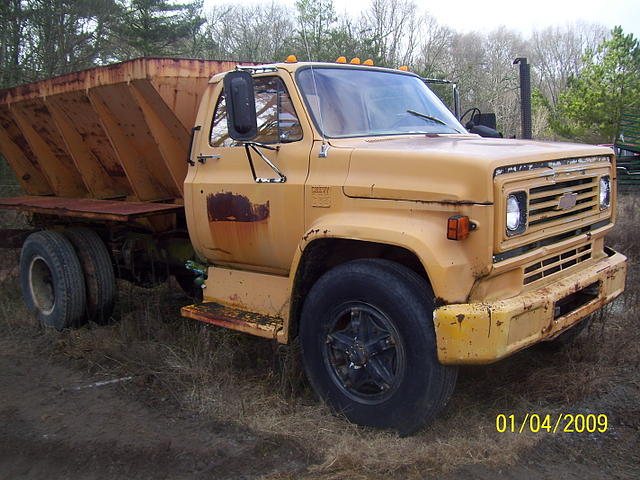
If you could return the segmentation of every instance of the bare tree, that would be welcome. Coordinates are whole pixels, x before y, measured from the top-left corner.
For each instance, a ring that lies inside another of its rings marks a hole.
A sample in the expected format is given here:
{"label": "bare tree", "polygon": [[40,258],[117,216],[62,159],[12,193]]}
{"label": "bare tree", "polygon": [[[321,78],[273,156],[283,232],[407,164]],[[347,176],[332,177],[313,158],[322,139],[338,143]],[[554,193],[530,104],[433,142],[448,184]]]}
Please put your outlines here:
{"label": "bare tree", "polygon": [[372,0],[364,14],[365,30],[371,39],[375,55],[383,63],[390,66],[396,66],[413,63],[421,29],[421,25],[416,4],[411,0]]}
{"label": "bare tree", "polygon": [[206,40],[205,56],[209,58],[228,59],[263,62],[282,61],[285,55],[286,47],[291,41],[294,31],[293,12],[283,4],[273,2],[269,4],[263,4],[244,6],[230,3],[214,7],[206,14],[207,20],[204,33]]}
{"label": "bare tree", "polygon": [[445,75],[447,71],[446,64],[453,41],[456,33],[450,28],[443,25],[439,25],[436,19],[427,12],[424,12],[419,18],[420,35],[418,47],[415,57],[414,64],[417,70],[426,76],[433,77],[439,77]]}
{"label": "bare tree", "polygon": [[583,60],[584,55],[587,51],[595,49],[607,35],[607,30],[601,25],[581,23],[572,25],[549,27],[538,31],[534,31],[531,38],[531,62],[537,74],[538,87],[549,101],[552,107],[556,107],[560,93],[566,89],[568,79],[578,74],[584,65]]}

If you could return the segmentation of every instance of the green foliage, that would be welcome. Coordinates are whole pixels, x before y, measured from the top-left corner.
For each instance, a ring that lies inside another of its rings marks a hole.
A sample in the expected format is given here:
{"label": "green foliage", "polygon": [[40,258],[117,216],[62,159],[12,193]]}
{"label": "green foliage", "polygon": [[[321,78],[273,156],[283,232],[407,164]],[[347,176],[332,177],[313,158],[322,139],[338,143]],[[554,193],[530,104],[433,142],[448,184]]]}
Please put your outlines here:
{"label": "green foliage", "polygon": [[148,57],[173,55],[190,50],[187,45],[192,41],[205,20],[200,14],[202,8],[203,0],[179,4],[165,0],[117,0],[121,10],[118,20],[113,29],[115,47],[118,58],[125,59],[142,56]]}
{"label": "green foliage", "polygon": [[108,57],[103,53],[109,49],[107,31],[116,11],[114,0],[10,0],[0,6],[0,23],[7,28],[0,29],[0,87],[9,86],[75,71],[93,66],[100,59]]}
{"label": "green foliage", "polygon": [[615,27],[611,33],[611,38],[602,42],[595,52],[584,58],[585,65],[579,76],[570,78],[567,91],[561,94],[552,123],[554,130],[561,135],[592,143],[613,143],[621,112],[626,109],[640,108],[640,45],[632,34],[625,35],[621,27]]}
{"label": "green foliage", "polygon": [[309,60],[317,61],[326,58],[325,50],[333,35],[334,31],[332,27],[336,23],[337,19],[334,6],[332,0],[296,0],[296,6],[298,13],[298,19],[299,29],[297,33],[298,38],[308,53]]}
{"label": "green foliage", "polygon": [[140,56],[197,56],[202,54],[200,29],[205,20],[201,14],[203,0],[197,0],[178,4],[163,0],[6,0],[0,3],[0,69],[0,88],[6,87],[93,67],[99,65]]}

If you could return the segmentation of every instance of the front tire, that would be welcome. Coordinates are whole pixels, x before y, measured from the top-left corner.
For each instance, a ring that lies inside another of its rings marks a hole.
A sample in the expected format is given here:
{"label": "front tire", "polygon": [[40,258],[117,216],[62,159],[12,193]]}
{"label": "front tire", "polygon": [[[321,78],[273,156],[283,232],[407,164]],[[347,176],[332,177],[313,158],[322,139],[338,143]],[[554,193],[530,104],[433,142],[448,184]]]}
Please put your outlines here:
{"label": "front tire", "polygon": [[378,259],[353,260],[334,268],[319,278],[304,302],[300,330],[300,339],[303,363],[310,382],[317,393],[336,411],[344,414],[351,422],[374,427],[395,429],[405,435],[413,432],[431,420],[445,406],[453,391],[457,375],[457,368],[441,365],[437,359],[435,337],[432,318],[433,306],[433,294],[428,284],[414,272],[396,263]]}
{"label": "front tire", "polygon": [[39,231],[28,236],[23,245],[20,261],[21,285],[24,299],[28,308],[38,319],[42,324],[60,330],[79,324],[83,319],[86,305],[85,298],[85,285],[80,263],[71,243],[60,233],[53,231]]}

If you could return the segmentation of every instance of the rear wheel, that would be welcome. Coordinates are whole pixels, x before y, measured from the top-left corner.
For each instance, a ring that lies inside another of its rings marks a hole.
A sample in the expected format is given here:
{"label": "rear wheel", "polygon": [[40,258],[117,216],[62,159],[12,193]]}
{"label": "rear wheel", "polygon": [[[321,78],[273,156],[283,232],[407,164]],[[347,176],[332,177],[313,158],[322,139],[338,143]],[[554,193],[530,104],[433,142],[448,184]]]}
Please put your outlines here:
{"label": "rear wheel", "polygon": [[43,325],[53,327],[59,330],[76,325],[83,320],[85,309],[85,286],[80,263],[71,243],[60,233],[52,231],[41,231],[29,235],[23,245],[20,261],[21,286],[25,303]]}
{"label": "rear wheel", "polygon": [[112,314],[116,292],[115,275],[110,255],[104,243],[95,231],[82,227],[75,227],[64,230],[64,234],[72,244],[80,261],[86,286],[86,319],[102,324],[108,323]]}
{"label": "rear wheel", "polygon": [[303,361],[307,375],[316,392],[338,412],[344,414],[351,422],[375,427],[396,429],[402,434],[409,434],[427,423],[444,407],[452,393],[457,375],[457,368],[441,365],[437,359],[432,317],[432,292],[427,283],[412,271],[394,262],[374,259],[352,261],[335,267],[318,280],[305,300],[300,328],[300,337]]}

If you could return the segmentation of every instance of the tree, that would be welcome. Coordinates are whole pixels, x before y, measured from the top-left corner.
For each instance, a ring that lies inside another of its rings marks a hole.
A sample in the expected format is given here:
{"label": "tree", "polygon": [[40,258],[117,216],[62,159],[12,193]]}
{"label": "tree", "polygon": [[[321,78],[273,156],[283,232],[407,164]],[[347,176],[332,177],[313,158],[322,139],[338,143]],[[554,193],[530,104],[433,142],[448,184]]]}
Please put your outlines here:
{"label": "tree", "polygon": [[374,48],[374,56],[380,63],[395,67],[414,63],[414,56],[419,40],[418,40],[422,30],[419,15],[416,4],[410,0],[372,0],[365,14],[366,30],[370,35],[372,47]]}
{"label": "tree", "polygon": [[125,59],[142,56],[158,56],[179,55],[190,49],[186,46],[193,37],[194,31],[198,30],[205,20],[200,14],[202,7],[202,0],[179,4],[166,0],[118,0],[120,8],[119,21],[113,28],[114,48],[119,59]]}
{"label": "tree", "polygon": [[584,65],[583,60],[586,52],[595,50],[600,43],[606,38],[607,32],[605,28],[599,25],[582,23],[572,25],[548,27],[542,30],[533,32],[530,44],[531,52],[530,61],[541,93],[545,95],[552,107],[556,107],[560,93],[566,90],[568,79],[579,74]]}
{"label": "tree", "polygon": [[621,113],[625,109],[640,109],[640,45],[632,34],[625,35],[621,27],[615,27],[611,33],[611,38],[602,42],[594,53],[585,55],[585,66],[578,76],[569,78],[567,91],[560,95],[558,105],[554,116],[553,127],[561,135],[593,143],[613,143]]}
{"label": "tree", "polygon": [[0,21],[4,27],[0,31],[0,88],[10,86],[20,82],[21,78],[21,63],[22,43],[21,39],[23,34],[24,16],[25,16],[23,4],[22,0],[9,0],[0,4]]}
{"label": "tree", "polygon": [[49,77],[88,68],[95,65],[100,56],[109,62],[109,57],[104,55],[104,50],[108,49],[106,29],[111,20],[111,16],[116,10],[114,0],[30,0],[27,4],[29,8],[27,20],[24,29],[27,45],[23,62],[29,65],[34,72],[34,77]]}
{"label": "tree", "polygon": [[0,23],[3,27],[0,31],[0,86],[6,87],[39,79],[91,67],[98,63],[104,63],[114,58],[104,53],[110,50],[108,44],[108,26],[116,9],[115,0],[10,0],[0,5]]}
{"label": "tree", "polygon": [[337,20],[334,5],[332,0],[296,0],[296,6],[298,13],[298,21],[299,29],[297,39],[299,44],[303,46],[309,60],[318,61],[328,61],[327,47],[330,43],[332,28]]}
{"label": "tree", "polygon": [[213,7],[208,13],[206,25],[204,30],[205,44],[204,56],[213,59],[229,59],[245,61],[264,62],[282,61],[292,51],[288,51],[288,45],[293,37],[294,27],[294,19],[285,5],[273,2],[269,4],[246,5],[232,4],[225,4]]}

